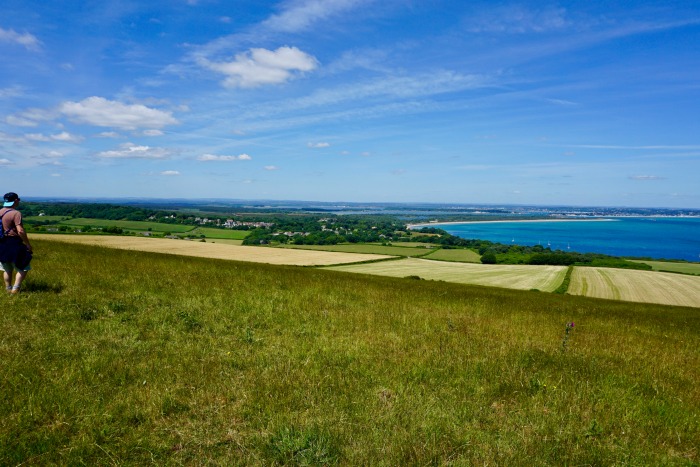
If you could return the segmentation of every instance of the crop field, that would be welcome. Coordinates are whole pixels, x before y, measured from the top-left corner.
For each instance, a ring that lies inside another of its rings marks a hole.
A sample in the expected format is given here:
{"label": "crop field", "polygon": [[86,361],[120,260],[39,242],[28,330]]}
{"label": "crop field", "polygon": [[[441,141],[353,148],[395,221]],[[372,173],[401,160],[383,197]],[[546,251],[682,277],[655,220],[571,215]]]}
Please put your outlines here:
{"label": "crop field", "polygon": [[424,257],[427,259],[456,262],[475,263],[481,263],[481,256],[475,251],[467,249],[440,249]]}
{"label": "crop field", "polygon": [[634,261],[637,262],[644,263],[652,266],[654,271],[661,271],[676,272],[685,274],[700,275],[700,263],[665,262],[661,261],[648,261]]}
{"label": "crop field", "polygon": [[616,300],[694,307],[700,307],[700,277],[672,273],[604,268],[576,267],[573,272],[568,290],[568,294]]}
{"label": "crop field", "polygon": [[218,239],[241,240],[245,239],[249,234],[250,232],[245,230],[241,230],[223,229],[207,227],[198,227],[193,230],[188,232],[189,234],[194,235],[198,235],[203,234],[207,238]]}
{"label": "crop field", "polygon": [[526,290],[537,289],[543,291],[552,292],[563,282],[567,267],[560,266],[550,266],[490,265],[462,263],[454,263],[412,258],[408,258],[400,260],[380,262],[376,263],[329,267],[328,269],[357,273],[396,277],[418,276],[423,279],[514,289]]}
{"label": "crop field", "polygon": [[172,224],[143,221],[135,221],[113,220],[86,218],[76,218],[61,222],[61,224],[79,227],[83,226],[104,227],[117,227],[128,230],[141,231],[147,231],[150,229],[155,232],[161,232],[184,233],[193,230],[194,226],[178,224]]}
{"label": "crop field", "polygon": [[217,259],[284,265],[311,266],[341,264],[389,258],[388,256],[368,254],[356,254],[322,251],[306,251],[287,249],[229,245],[220,243],[216,243],[180,240],[123,236],[89,235],[66,235],[32,234],[32,238],[51,240],[60,242],[75,243],[130,250]]}
{"label": "crop field", "polygon": [[407,256],[405,257],[422,256],[432,251],[423,247],[410,247],[388,246],[369,244],[348,244],[326,245],[287,245],[283,244],[274,248],[300,249],[322,251],[329,251],[364,254],[374,254],[396,256]]}

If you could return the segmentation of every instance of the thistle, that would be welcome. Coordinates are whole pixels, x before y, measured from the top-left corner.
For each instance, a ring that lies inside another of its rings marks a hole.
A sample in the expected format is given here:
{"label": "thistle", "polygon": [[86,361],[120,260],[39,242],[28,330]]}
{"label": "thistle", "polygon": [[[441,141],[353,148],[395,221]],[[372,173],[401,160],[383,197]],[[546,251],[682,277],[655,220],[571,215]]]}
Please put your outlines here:
{"label": "thistle", "polygon": [[570,333],[573,329],[575,325],[574,322],[568,322],[570,323],[566,323],[565,334],[562,343],[562,351],[566,351],[567,343]]}

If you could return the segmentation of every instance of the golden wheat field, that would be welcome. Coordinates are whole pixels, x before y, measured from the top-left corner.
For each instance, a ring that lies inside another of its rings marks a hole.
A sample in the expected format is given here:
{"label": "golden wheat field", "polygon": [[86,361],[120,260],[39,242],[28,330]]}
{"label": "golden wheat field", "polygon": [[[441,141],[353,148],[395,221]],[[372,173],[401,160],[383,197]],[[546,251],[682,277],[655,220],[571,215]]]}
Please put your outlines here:
{"label": "golden wheat field", "polygon": [[700,277],[671,273],[647,271],[604,268],[576,267],[572,273],[568,294],[608,299],[639,302],[696,307],[700,307]]}
{"label": "golden wheat field", "polygon": [[219,243],[209,243],[171,239],[122,236],[68,235],[33,234],[32,238],[55,241],[93,245],[113,248],[179,255],[282,265],[317,266],[350,263],[389,258],[391,256],[372,254],[363,254],[285,249],[230,245]]}
{"label": "golden wheat field", "polygon": [[326,269],[350,272],[377,275],[398,277],[417,276],[423,279],[515,289],[525,290],[536,289],[550,292],[555,290],[563,281],[567,268],[563,266],[500,265],[490,265],[466,263],[454,263],[412,258],[408,258],[400,260],[365,264],[330,267]]}

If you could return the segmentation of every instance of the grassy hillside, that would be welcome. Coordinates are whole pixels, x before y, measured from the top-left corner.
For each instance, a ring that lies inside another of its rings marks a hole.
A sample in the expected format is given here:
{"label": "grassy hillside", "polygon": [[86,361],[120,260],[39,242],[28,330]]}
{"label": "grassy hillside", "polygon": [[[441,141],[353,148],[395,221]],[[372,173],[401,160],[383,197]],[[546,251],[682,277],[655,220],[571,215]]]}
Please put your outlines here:
{"label": "grassy hillside", "polygon": [[[164,255],[35,240],[36,259],[24,295],[0,299],[0,465],[196,464],[247,465],[293,464],[398,465],[414,464],[497,465],[693,465],[700,462],[700,315],[696,309],[614,302],[578,297],[343,273],[332,271]],[[576,322],[563,347],[567,322]]]}

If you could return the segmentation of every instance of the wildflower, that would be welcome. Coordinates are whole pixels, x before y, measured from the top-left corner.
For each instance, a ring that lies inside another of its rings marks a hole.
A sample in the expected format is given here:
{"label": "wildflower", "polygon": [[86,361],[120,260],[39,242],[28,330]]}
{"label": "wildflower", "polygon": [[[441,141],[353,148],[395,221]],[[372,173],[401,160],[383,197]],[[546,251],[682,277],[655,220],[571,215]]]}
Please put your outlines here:
{"label": "wildflower", "polygon": [[575,325],[576,324],[572,321],[573,322],[567,322],[566,325],[565,331],[565,335],[562,342],[562,351],[566,351],[567,341],[568,341],[570,332],[572,331]]}

